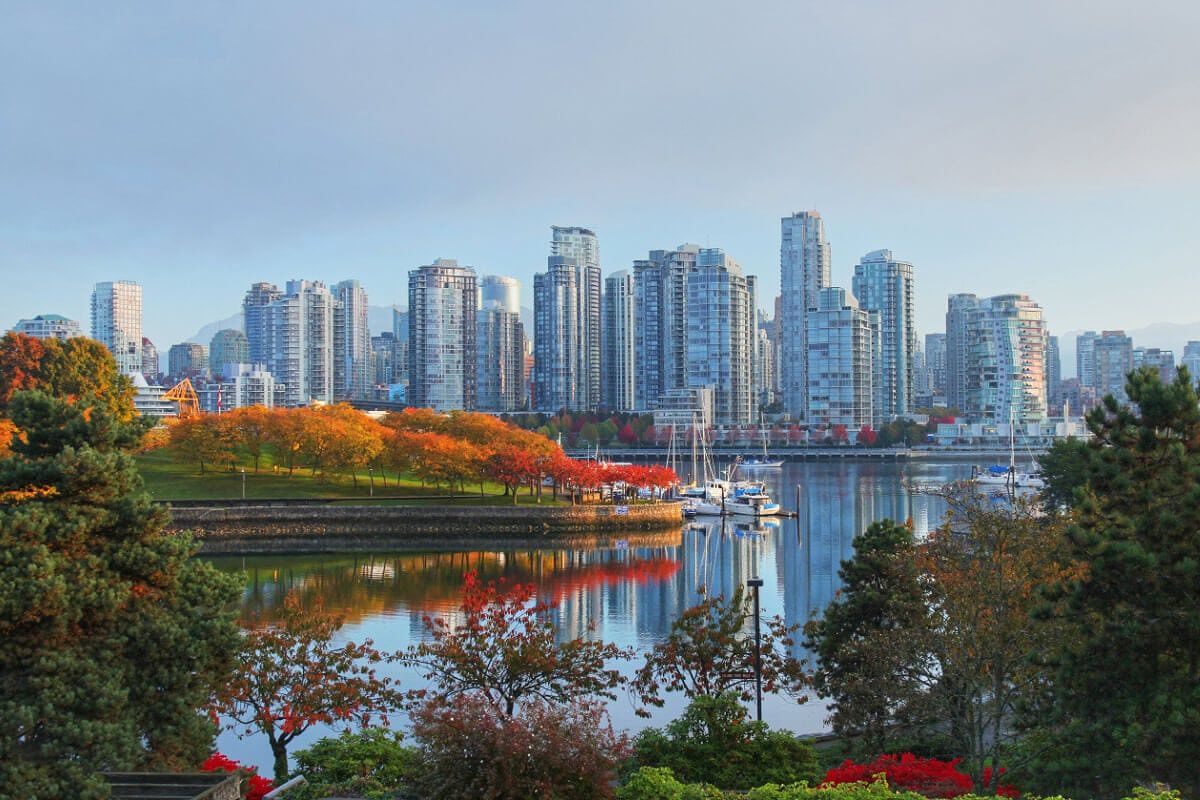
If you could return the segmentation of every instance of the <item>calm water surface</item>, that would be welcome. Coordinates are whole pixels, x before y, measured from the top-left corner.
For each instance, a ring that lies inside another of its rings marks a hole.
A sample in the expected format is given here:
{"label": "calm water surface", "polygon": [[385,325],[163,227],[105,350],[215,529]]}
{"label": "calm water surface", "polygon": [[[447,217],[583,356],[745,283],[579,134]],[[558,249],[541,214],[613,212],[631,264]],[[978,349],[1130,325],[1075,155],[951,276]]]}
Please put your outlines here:
{"label": "calm water surface", "polygon": [[[474,569],[483,577],[535,583],[541,598],[558,603],[553,615],[563,636],[590,635],[642,651],[664,638],[677,614],[698,600],[697,586],[727,595],[755,574],[764,578],[761,600],[765,617],[780,614],[790,623],[803,623],[829,603],[838,587],[838,564],[851,555],[852,538],[875,519],[911,520],[918,537],[940,522],[946,508],[941,498],[907,490],[905,484],[936,484],[969,476],[970,463],[877,463],[845,461],[786,464],[783,468],[756,472],[787,511],[799,508],[799,518],[782,518],[760,525],[713,522],[684,527],[680,535],[655,537],[649,545],[636,538],[590,549],[541,548],[301,556],[226,557],[212,559],[219,568],[245,575],[244,608],[265,611],[277,606],[288,591],[297,590],[308,602],[320,597],[327,608],[346,615],[343,637],[358,640],[370,637],[381,650],[399,650],[423,639],[422,614],[453,614],[464,573]],[[799,704],[789,698],[766,698],[763,716],[769,724],[808,734],[823,730],[826,712],[818,701]],[[679,714],[683,700],[674,697],[648,721],[635,716],[632,702],[624,695],[609,705],[615,727],[631,730],[664,723]],[[223,733],[218,743],[223,752],[270,773],[270,751],[261,736],[239,740],[231,733]],[[420,677],[395,665],[390,672],[410,688],[421,685]],[[313,729],[292,746],[292,753],[329,732]],[[623,670],[631,674],[638,661],[625,663]],[[797,644],[795,656],[807,656]]]}

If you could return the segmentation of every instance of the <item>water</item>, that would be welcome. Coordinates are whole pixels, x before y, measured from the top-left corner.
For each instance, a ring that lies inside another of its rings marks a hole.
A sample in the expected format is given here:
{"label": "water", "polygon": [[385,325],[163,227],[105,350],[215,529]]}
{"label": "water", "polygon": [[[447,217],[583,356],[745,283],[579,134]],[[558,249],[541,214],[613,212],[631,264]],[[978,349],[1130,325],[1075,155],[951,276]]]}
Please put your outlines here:
{"label": "water", "polygon": [[[664,638],[677,614],[698,600],[697,586],[727,595],[755,574],[764,578],[761,599],[764,616],[782,615],[790,623],[802,624],[828,604],[839,586],[838,565],[850,556],[853,537],[876,519],[911,520],[918,538],[938,524],[946,510],[940,497],[907,490],[906,485],[939,484],[969,476],[970,463],[824,461],[786,464],[782,469],[755,471],[784,510],[796,510],[798,484],[800,513],[796,519],[778,518],[761,525],[713,520],[685,527],[681,534],[628,539],[589,549],[541,548],[304,556],[225,557],[212,560],[221,569],[243,572],[247,583],[243,601],[246,609],[270,610],[292,589],[309,601],[321,596],[327,609],[346,615],[347,622],[340,635],[353,640],[372,639],[380,650],[399,650],[423,639],[423,614],[449,614],[456,609],[463,573],[475,569],[481,577],[535,583],[541,598],[556,602],[555,621],[563,636],[592,635],[642,652]],[[766,698],[763,717],[769,724],[806,734],[824,730],[825,709],[814,699],[802,705],[789,698]],[[682,710],[682,698],[672,698],[648,720],[635,716],[633,702],[624,695],[609,705],[615,727],[631,730],[667,722]],[[221,734],[220,751],[270,773],[270,751],[260,735],[241,740],[231,733]],[[408,689],[422,685],[419,676],[394,665],[390,670]],[[315,728],[292,745],[292,753],[329,732]],[[637,659],[622,666],[627,675],[641,662]],[[807,656],[797,643],[794,655]]]}

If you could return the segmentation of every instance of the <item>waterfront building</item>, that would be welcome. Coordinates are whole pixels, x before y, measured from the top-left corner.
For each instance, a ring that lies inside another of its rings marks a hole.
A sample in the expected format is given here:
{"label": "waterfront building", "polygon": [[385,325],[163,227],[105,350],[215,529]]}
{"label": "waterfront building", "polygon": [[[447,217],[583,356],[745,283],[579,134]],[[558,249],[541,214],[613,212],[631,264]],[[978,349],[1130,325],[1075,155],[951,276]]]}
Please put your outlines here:
{"label": "waterfront building", "polygon": [[1047,415],[1046,370],[1047,333],[1041,307],[1024,294],[1010,294],[976,300],[973,305],[963,304],[961,309],[965,315],[965,338],[963,374],[964,394],[961,409],[969,421],[976,422],[1007,423],[1014,420],[1019,424],[1043,421]]}
{"label": "waterfront building", "polygon": [[682,244],[674,250],[652,250],[646,259],[634,260],[634,409],[642,411],[655,408],[663,394],[687,387],[688,307],[687,277],[695,268],[700,246],[692,244]]}
{"label": "waterfront building", "polygon": [[1079,417],[1084,415],[1100,404],[1095,387],[1085,385],[1077,378],[1070,378],[1061,380],[1059,393],[1062,415],[1067,418]]}
{"label": "waterfront building", "polygon": [[132,375],[140,372],[142,368],[142,286],[132,281],[96,282],[91,298],[91,336],[107,347],[116,360],[118,368],[123,374]]}
{"label": "waterfront building", "polygon": [[332,292],[335,299],[333,322],[334,369],[333,374],[335,400],[342,401],[367,399],[371,385],[372,359],[371,339],[368,323],[368,295],[357,280],[345,280],[334,285]]}
{"label": "waterfront building", "polygon": [[476,401],[476,367],[478,289],[475,270],[452,259],[440,258],[409,273],[408,336],[408,385],[406,397],[408,404],[441,410],[474,409]]}
{"label": "waterfront building", "polygon": [[1175,375],[1175,360],[1173,351],[1156,348],[1148,348],[1140,347],[1133,350],[1133,360],[1134,368],[1151,367],[1157,370],[1160,380],[1164,383],[1170,383],[1174,381]]}
{"label": "waterfront building", "polygon": [[929,392],[931,396],[937,396],[946,397],[947,375],[946,355],[947,351],[947,338],[945,333],[930,333],[925,336],[924,356],[928,379]]}
{"label": "waterfront building", "polygon": [[1111,395],[1122,403],[1127,403],[1126,382],[1128,374],[1133,368],[1133,345],[1131,337],[1127,336],[1123,330],[1109,330],[1101,333],[1093,342],[1094,380],[1094,387],[1099,398]]}
{"label": "waterfront building", "polygon": [[965,414],[967,407],[968,337],[967,330],[969,313],[980,301],[976,295],[968,293],[961,293],[948,296],[945,341],[945,393],[949,407],[956,410],[961,414]]}
{"label": "waterfront building", "polygon": [[547,260],[547,271],[534,276],[534,382],[536,386],[536,406],[538,410],[552,412],[559,410],[594,410],[601,402],[601,275],[596,234],[585,228],[552,226],[551,254]]}
{"label": "waterfront building", "polygon": [[1187,368],[1192,379],[1195,384],[1200,386],[1200,341],[1189,341],[1184,347],[1180,361],[1180,365]]}
{"label": "waterfront building", "polygon": [[12,328],[12,332],[41,339],[65,339],[83,335],[81,325],[76,321],[57,314],[41,314],[29,319],[22,319]]}
{"label": "waterfront building", "polygon": [[143,336],[141,346],[141,372],[148,382],[158,382],[160,370],[159,359],[159,355],[156,347],[149,338]]}
{"label": "waterfront building", "polygon": [[736,262],[719,248],[703,248],[698,251],[694,270],[687,275],[687,384],[689,388],[710,387],[714,390],[714,417],[716,425],[749,425],[757,420],[757,402],[753,383],[756,343],[756,282],[754,276],[746,276]]}
{"label": "waterfront building", "polygon": [[808,396],[805,402],[810,426],[845,426],[852,434],[866,424],[878,429],[882,416],[876,406],[880,366],[882,362],[879,313],[862,310],[854,296],[841,287],[826,287],[818,291],[806,316],[808,323]]}
{"label": "waterfront building", "polygon": [[520,284],[516,278],[505,276],[489,275],[482,278],[480,284],[480,293],[481,307],[485,309],[492,307],[496,304],[505,311],[515,314],[520,314]]}
{"label": "waterfront building", "polygon": [[769,323],[760,322],[756,332],[756,355],[754,365],[754,395],[756,404],[760,407],[770,405],[776,401],[776,348],[770,332],[773,326]]}
{"label": "waterfront building", "polygon": [[377,389],[383,387],[390,387],[396,380],[397,353],[398,349],[395,334],[391,331],[386,331],[371,338],[372,354],[372,383]]}
{"label": "waterfront building", "polygon": [[209,367],[209,357],[207,348],[201,344],[190,342],[185,342],[170,346],[168,354],[168,369],[167,374],[170,381],[180,381],[185,378],[194,379],[207,376]]}
{"label": "waterfront building", "polygon": [[635,409],[635,362],[636,342],[635,287],[633,273],[628,270],[619,270],[606,278],[602,306],[603,375],[602,394],[603,405],[610,411],[630,411]]}
{"label": "waterfront building", "polygon": [[243,329],[247,339],[248,355],[248,363],[267,364],[270,358],[271,325],[269,307],[282,297],[282,292],[275,285],[265,282],[258,282],[251,285],[243,300]]}
{"label": "waterfront building", "polygon": [[914,351],[913,358],[913,408],[926,408],[932,406],[932,393],[930,389],[930,372],[926,365],[924,350],[919,348]]}
{"label": "waterfront building", "polygon": [[881,327],[881,349],[883,362],[880,368],[881,380],[877,388],[876,412],[884,421],[911,412],[914,386],[914,355],[918,347],[915,325],[915,284],[913,264],[896,260],[890,250],[883,249],[870,252],[862,257],[856,266],[851,289],[861,309],[878,313]]}
{"label": "waterfront building", "polygon": [[209,366],[215,378],[230,377],[238,373],[238,365],[250,364],[249,345],[247,337],[241,330],[233,329],[223,329],[214,334],[209,344]]}
{"label": "waterfront building", "polygon": [[1087,331],[1076,336],[1076,376],[1082,386],[1098,388],[1097,373],[1097,365],[1095,351],[1095,343],[1099,336],[1095,331]]}
{"label": "waterfront building", "polygon": [[141,371],[132,373],[131,378],[134,390],[133,402],[135,409],[140,416],[158,419],[177,416],[178,409],[175,403],[162,397],[167,392],[164,386],[149,383]]}
{"label": "waterfront building", "polygon": [[1061,388],[1061,359],[1059,347],[1059,340],[1057,336],[1047,336],[1047,348],[1045,357],[1048,411],[1052,416],[1061,414],[1062,409]]}
{"label": "waterfront building", "polygon": [[822,219],[818,211],[803,211],[781,219],[781,302],[778,314],[780,329],[780,379],[785,410],[797,419],[807,419],[807,403],[809,385],[806,369],[809,355],[807,313],[818,305],[818,292],[831,283],[831,254]]}
{"label": "waterfront building", "polygon": [[524,329],[518,312],[508,310],[500,299],[491,299],[477,313],[476,329],[477,333],[477,401],[476,408],[487,411],[509,412],[524,409],[527,392],[524,377]]}

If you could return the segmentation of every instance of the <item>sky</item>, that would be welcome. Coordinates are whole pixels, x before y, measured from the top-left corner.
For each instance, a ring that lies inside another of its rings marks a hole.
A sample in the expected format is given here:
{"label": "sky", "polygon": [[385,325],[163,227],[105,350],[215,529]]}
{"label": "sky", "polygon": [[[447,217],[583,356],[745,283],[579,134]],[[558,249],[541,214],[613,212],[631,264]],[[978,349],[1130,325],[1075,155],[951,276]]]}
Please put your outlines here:
{"label": "sky", "polygon": [[551,225],[582,225],[597,231],[605,275],[656,249],[688,242],[723,248],[760,281],[760,305],[768,309],[779,285],[779,218],[798,210],[819,209],[833,247],[833,283],[848,287],[859,256],[882,247],[916,266],[918,331],[941,330],[949,292],[1026,293],[1042,304],[1052,332],[1200,321],[1200,190],[1200,2],[844,2],[469,2],[9,2],[0,2],[0,330],[37,313],[61,313],[86,323],[92,283],[126,278],[144,285],[144,331],[163,351],[209,322],[236,313],[247,286],[258,280],[359,278],[375,306],[407,301],[407,271],[441,257],[521,280],[524,305],[532,305],[532,275],[545,267]]}

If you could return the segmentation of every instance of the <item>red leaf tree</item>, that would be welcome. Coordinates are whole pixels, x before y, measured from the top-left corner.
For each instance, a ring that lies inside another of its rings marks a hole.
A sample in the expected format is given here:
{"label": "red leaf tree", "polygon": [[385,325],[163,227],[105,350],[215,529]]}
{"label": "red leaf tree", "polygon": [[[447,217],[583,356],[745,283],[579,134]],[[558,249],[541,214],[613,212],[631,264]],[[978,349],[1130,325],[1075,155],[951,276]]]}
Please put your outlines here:
{"label": "red leaf tree", "polygon": [[404,698],[391,679],[377,675],[376,666],[390,658],[373,648],[371,640],[334,645],[333,638],[344,620],[324,610],[320,604],[313,608],[302,608],[297,594],[288,593],[277,621],[251,620],[233,676],[214,701],[214,715],[223,714],[230,720],[226,727],[248,735],[259,732],[267,736],[274,758],[274,777],[278,783],[288,775],[287,748],[291,742],[315,724],[368,726],[375,719],[386,726],[388,713],[400,707]]}
{"label": "red leaf tree", "polygon": [[480,583],[473,571],[465,576],[460,613],[453,618],[422,618],[430,640],[409,648],[402,660],[421,669],[434,688],[413,693],[414,699],[422,699],[430,692],[445,700],[464,694],[479,693],[506,715],[511,717],[519,702],[532,697],[556,704],[593,696],[616,699],[612,690],[623,681],[618,671],[605,666],[609,660],[629,657],[629,653],[616,645],[579,637],[562,642],[548,614],[553,605],[535,600],[535,587],[530,584],[514,584],[505,590],[494,582]]}
{"label": "red leaf tree", "polygon": [[[848,783],[872,782],[877,775],[883,775],[892,790],[915,792],[929,798],[951,798],[974,792],[975,785],[970,776],[958,769],[961,759],[946,761],[933,758],[920,758],[909,752],[897,755],[882,755],[870,763],[858,764],[850,760],[844,761],[842,765],[828,771],[822,785],[827,786]],[[1018,797],[1019,793],[1012,786],[1004,785],[990,786],[992,775],[989,767],[984,774],[985,789],[993,788],[996,794],[1003,797]]]}

